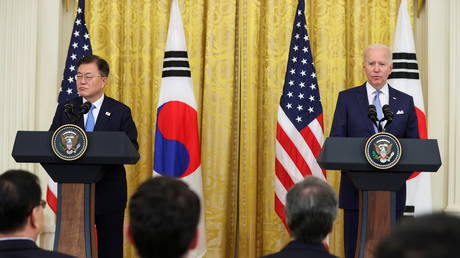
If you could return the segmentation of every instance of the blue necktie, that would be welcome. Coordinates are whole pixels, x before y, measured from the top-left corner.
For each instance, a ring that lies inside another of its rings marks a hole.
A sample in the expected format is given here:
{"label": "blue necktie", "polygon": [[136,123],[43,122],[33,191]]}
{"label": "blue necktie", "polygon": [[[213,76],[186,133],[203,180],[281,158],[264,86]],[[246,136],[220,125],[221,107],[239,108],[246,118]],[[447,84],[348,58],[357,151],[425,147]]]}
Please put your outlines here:
{"label": "blue necktie", "polygon": [[89,132],[93,132],[94,128],[95,121],[94,120],[93,111],[95,107],[94,105],[91,105],[91,107],[88,113],[87,119],[85,127],[85,131]]}
{"label": "blue necktie", "polygon": [[383,91],[377,90],[376,89],[374,98],[373,103],[375,105],[377,113],[377,117],[379,121],[381,119],[383,118],[383,114],[382,107],[379,96],[382,92]]}

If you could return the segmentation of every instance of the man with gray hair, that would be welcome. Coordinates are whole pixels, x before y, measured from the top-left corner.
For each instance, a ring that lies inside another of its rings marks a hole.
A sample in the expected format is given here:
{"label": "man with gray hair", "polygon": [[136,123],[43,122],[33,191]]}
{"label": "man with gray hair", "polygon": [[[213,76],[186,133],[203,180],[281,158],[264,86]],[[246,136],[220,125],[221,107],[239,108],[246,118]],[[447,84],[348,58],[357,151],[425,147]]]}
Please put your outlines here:
{"label": "man with gray hair", "polygon": [[[419,138],[418,125],[413,98],[406,94],[391,87],[387,81],[392,71],[392,52],[387,46],[379,44],[374,44],[367,47],[364,52],[363,67],[367,80],[364,84],[340,92],[338,98],[330,135],[332,137],[369,137],[379,131],[378,129],[368,117],[368,113],[370,105],[374,105],[378,120],[381,120],[385,131],[394,135],[398,138]],[[354,258],[355,252],[358,227],[358,191],[346,175],[341,176],[339,199],[339,207],[344,209],[344,236],[345,258]],[[402,215],[405,205],[406,188],[405,186],[396,193],[396,208],[398,217]],[[387,104],[394,114],[391,124],[383,119],[383,113],[382,108]]]}
{"label": "man with gray hair", "polygon": [[289,229],[294,240],[292,241],[279,252],[263,257],[268,258],[278,258],[287,257],[294,258],[298,257],[321,258],[336,258],[327,251],[322,242],[332,230],[333,223],[337,215],[337,200],[335,192],[327,182],[313,176],[309,176],[302,181],[293,186],[287,193],[286,200],[285,212]]}

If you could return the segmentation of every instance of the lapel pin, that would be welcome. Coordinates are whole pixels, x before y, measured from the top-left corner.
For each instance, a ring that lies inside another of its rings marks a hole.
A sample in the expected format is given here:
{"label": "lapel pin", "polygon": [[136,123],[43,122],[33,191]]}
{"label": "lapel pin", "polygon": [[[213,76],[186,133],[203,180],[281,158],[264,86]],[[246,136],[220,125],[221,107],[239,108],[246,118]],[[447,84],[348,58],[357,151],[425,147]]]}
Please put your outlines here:
{"label": "lapel pin", "polygon": [[111,113],[109,112],[105,112],[106,117],[107,116],[111,116]]}
{"label": "lapel pin", "polygon": [[396,97],[391,97],[395,100],[396,100]]}
{"label": "lapel pin", "polygon": [[405,114],[404,113],[404,111],[402,110],[398,110],[396,114],[399,115]]}

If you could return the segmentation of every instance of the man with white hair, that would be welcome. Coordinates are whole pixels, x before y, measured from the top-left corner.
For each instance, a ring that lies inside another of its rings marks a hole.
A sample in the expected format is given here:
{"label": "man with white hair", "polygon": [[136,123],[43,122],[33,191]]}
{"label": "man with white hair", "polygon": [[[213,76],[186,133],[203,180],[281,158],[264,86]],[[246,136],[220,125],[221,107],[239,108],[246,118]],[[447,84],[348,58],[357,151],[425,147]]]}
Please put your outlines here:
{"label": "man with white hair", "polygon": [[[363,59],[363,69],[368,80],[360,86],[345,90],[340,92],[338,98],[330,135],[332,137],[368,137],[378,132],[377,128],[368,117],[369,105],[375,105],[377,113],[377,120],[383,118],[383,114],[382,107],[388,104],[395,115],[391,124],[387,124],[384,130],[394,135],[399,138],[419,138],[417,117],[416,116],[413,98],[406,94],[393,88],[388,84],[387,80],[392,70],[392,52],[387,46],[379,44],[374,44],[367,47],[364,52]],[[347,177],[342,174],[341,179],[339,197],[339,207],[344,209],[344,224],[345,258],[353,258],[355,253],[358,225],[358,191]],[[397,217],[402,216],[405,205],[406,189],[405,186],[396,193],[396,201]]]}

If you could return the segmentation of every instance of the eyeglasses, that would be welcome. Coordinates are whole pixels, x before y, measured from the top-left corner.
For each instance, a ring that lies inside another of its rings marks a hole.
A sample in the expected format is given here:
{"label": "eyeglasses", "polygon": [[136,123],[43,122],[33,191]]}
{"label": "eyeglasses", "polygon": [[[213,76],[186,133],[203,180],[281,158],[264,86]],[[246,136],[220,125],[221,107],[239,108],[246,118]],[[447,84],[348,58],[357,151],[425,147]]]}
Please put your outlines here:
{"label": "eyeglasses", "polygon": [[75,77],[75,78],[77,81],[81,81],[83,78],[87,81],[91,81],[93,78],[98,77],[106,77],[104,76],[89,75],[77,74]]}
{"label": "eyeglasses", "polygon": [[47,203],[45,200],[41,200],[39,206],[40,206],[44,209],[46,207]]}

